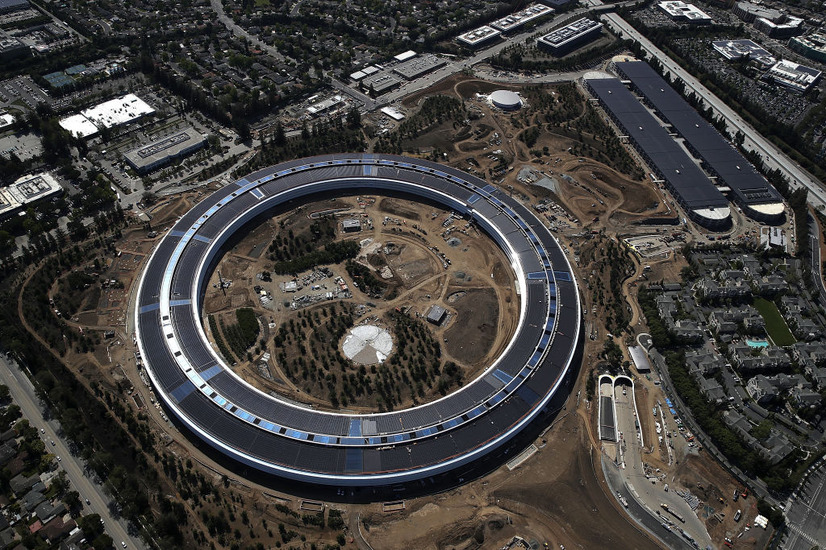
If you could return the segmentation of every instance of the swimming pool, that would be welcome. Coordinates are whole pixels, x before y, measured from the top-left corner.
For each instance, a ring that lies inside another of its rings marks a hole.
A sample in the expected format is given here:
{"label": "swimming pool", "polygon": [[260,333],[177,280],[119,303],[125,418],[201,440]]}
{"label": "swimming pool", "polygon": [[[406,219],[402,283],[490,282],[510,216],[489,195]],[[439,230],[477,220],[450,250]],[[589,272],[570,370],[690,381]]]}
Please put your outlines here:
{"label": "swimming pool", "polygon": [[768,347],[769,345],[768,341],[764,340],[751,340],[747,339],[746,342],[747,345],[753,348],[761,348]]}

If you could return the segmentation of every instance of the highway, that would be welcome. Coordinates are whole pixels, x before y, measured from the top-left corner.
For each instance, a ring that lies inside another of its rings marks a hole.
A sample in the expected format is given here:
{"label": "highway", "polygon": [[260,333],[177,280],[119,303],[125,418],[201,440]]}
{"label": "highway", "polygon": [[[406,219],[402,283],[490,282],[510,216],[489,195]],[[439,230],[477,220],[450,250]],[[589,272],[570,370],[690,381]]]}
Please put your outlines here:
{"label": "highway", "polygon": [[653,44],[616,13],[604,13],[601,17],[619,36],[635,40],[652,57],[656,58],[670,74],[678,77],[717,114],[724,119],[732,133],[739,131],[746,136],[743,147],[759,154],[767,168],[780,170],[788,179],[793,189],[804,185],[809,191],[808,202],[820,210],[826,209],[826,192],[821,184],[811,174],[804,170],[758,132],[677,63]]}
{"label": "highway", "polygon": [[[70,453],[67,443],[58,434],[60,430],[56,419],[48,422],[44,419],[39,399],[31,382],[12,360],[0,354],[0,383],[8,386],[12,397],[32,426],[37,428],[46,443],[47,450],[59,457],[58,467],[65,471],[73,489],[78,491],[84,510],[84,514],[97,513],[103,520],[106,532],[112,537],[116,547],[121,547],[124,541],[128,548],[144,549],[145,545],[138,538],[130,536],[123,519],[114,519],[109,508],[110,498],[104,494],[103,488],[99,483],[94,483],[85,475],[83,461]],[[89,504],[84,504],[88,498]],[[53,441],[54,445],[49,444]]]}
{"label": "highway", "polygon": [[807,217],[807,221],[809,225],[810,251],[810,262],[812,274],[816,281],[816,285],[821,304],[826,306],[826,288],[823,282],[820,235],[820,229],[814,217],[810,213]]}

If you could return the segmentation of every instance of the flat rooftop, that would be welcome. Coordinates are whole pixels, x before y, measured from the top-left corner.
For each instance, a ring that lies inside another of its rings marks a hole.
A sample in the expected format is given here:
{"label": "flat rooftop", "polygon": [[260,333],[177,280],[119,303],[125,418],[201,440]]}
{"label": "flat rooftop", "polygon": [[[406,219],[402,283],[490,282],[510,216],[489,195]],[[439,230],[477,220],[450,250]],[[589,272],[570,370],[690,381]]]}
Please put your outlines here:
{"label": "flat rooftop", "polygon": [[61,192],[62,188],[51,174],[45,172],[37,174],[23,176],[7,187],[0,188],[0,216],[6,215],[24,207],[29,204]]}
{"label": "flat rooftop", "polygon": [[91,121],[81,114],[76,114],[64,118],[59,121],[60,126],[76,137],[83,138],[97,134],[99,130],[97,126]]}
{"label": "flat rooftop", "polygon": [[408,50],[395,56],[394,55],[394,60],[399,62],[403,62],[416,57],[417,53],[413,50]]}
{"label": "flat rooftop", "polygon": [[618,72],[625,78],[631,80],[635,88],[685,140],[687,146],[700,158],[705,162],[711,172],[719,178],[718,184],[725,184],[731,188],[732,192],[739,201],[750,206],[766,203],[782,203],[782,198],[775,189],[733,146],[671,87],[648,63],[636,61],[615,63]]}
{"label": "flat rooftop", "polygon": [[728,209],[728,201],[710,179],[662,125],[620,80],[615,78],[586,79],[587,84],[604,105],[612,112],[622,131],[626,133],[646,155],[653,166],[666,180],[675,193],[679,194],[682,202],[688,209],[695,210],[715,208]]}
{"label": "flat rooftop", "polygon": [[375,92],[379,94],[400,84],[400,80],[391,74],[382,74],[362,79],[362,86],[368,88],[372,87]]}
{"label": "flat rooftop", "polygon": [[147,167],[167,158],[173,157],[180,154],[188,149],[202,145],[206,141],[205,137],[191,127],[178,132],[171,134],[128,152],[123,155],[131,164],[137,167]]}
{"label": "flat rooftop", "polygon": [[147,114],[155,113],[155,110],[134,94],[128,94],[119,98],[113,99],[81,112],[87,118],[99,126],[110,128],[135,120]]}
{"label": "flat rooftop", "polygon": [[819,79],[822,73],[819,70],[787,60],[780,60],[766,72],[766,76],[780,84],[799,91],[806,91]]}
{"label": "flat rooftop", "polygon": [[707,14],[692,4],[688,4],[679,0],[667,0],[658,4],[658,7],[667,13],[671,18],[678,20],[687,20],[691,22],[710,22],[712,18]]}
{"label": "flat rooftop", "polygon": [[736,2],[736,7],[740,10],[754,15],[757,17],[762,17],[771,20],[775,20],[782,17],[783,13],[776,9],[746,1]]}
{"label": "flat rooftop", "polygon": [[413,58],[393,68],[393,72],[403,77],[408,80],[413,80],[438,68],[446,64],[446,60],[433,54]]}
{"label": "flat rooftop", "polygon": [[154,113],[155,110],[134,94],[128,94],[119,98],[110,100],[60,120],[59,125],[77,137],[85,137],[93,135],[98,132],[100,128],[112,128],[138,119],[144,115]]}
{"label": "flat rooftop", "polygon": [[537,18],[553,13],[553,9],[547,6],[540,4],[532,4],[523,10],[519,11],[495,21],[491,25],[495,28],[503,32],[509,32]]}
{"label": "flat rooftop", "polygon": [[560,47],[579,38],[588,33],[602,28],[602,23],[587,18],[583,18],[560,28],[555,30],[539,39],[539,41],[556,48]]}
{"label": "flat rooftop", "polygon": [[0,0],[0,13],[12,11],[21,10],[29,7],[29,3],[28,0]]}
{"label": "flat rooftop", "polygon": [[335,95],[331,97],[308,106],[306,110],[308,114],[312,115],[316,115],[322,113],[335,106],[343,102],[344,98],[340,95]]}
{"label": "flat rooftop", "polygon": [[826,55],[826,33],[819,33],[815,32],[807,36],[792,37],[791,42],[795,42],[804,47],[823,54]]}
{"label": "flat rooftop", "polygon": [[492,39],[501,35],[500,31],[490,26],[483,26],[458,36],[457,40],[466,44],[473,46],[487,40]]}
{"label": "flat rooftop", "polygon": [[9,126],[14,123],[15,119],[14,115],[4,112],[0,113],[0,128],[5,128],[3,127]]}
{"label": "flat rooftop", "polygon": [[752,40],[746,39],[739,39],[735,40],[721,40],[712,42],[712,47],[727,60],[737,60],[745,57],[758,62],[763,65],[773,65],[777,60],[770,52]]}

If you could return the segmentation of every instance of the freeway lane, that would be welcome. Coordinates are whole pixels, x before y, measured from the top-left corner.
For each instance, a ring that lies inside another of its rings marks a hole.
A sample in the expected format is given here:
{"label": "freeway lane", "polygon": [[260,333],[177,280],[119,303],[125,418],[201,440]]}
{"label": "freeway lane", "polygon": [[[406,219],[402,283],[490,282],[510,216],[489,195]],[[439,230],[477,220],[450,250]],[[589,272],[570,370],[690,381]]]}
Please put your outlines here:
{"label": "freeway lane", "polygon": [[[48,422],[44,419],[37,395],[29,379],[17,367],[13,361],[0,354],[0,382],[8,386],[12,397],[21,409],[23,416],[29,420],[32,426],[45,431],[42,435],[45,439],[48,452],[53,452],[62,459],[57,465],[65,471],[73,488],[77,490],[84,505],[84,513],[98,513],[105,524],[105,531],[112,536],[115,546],[120,546],[122,542],[126,542],[128,547],[141,549],[145,547],[142,541],[129,535],[123,519],[117,520],[111,515],[108,504],[112,500],[104,494],[102,486],[91,481],[84,473],[84,466],[81,459],[72,455],[66,443],[58,434],[54,426],[58,424],[56,420]],[[89,499],[90,505],[85,505],[85,499]],[[50,445],[49,441],[54,441],[54,446]]]}
{"label": "freeway lane", "polygon": [[760,134],[729,107],[712,93],[696,79],[642,35],[627,22],[615,13],[604,13],[601,18],[621,36],[636,41],[651,56],[661,62],[664,68],[678,77],[709,106],[726,121],[728,127],[745,134],[744,148],[758,153],[768,169],[779,169],[789,180],[793,189],[802,186],[809,190],[808,202],[821,210],[826,209],[826,191],[814,177],[795,163],[773,144]]}

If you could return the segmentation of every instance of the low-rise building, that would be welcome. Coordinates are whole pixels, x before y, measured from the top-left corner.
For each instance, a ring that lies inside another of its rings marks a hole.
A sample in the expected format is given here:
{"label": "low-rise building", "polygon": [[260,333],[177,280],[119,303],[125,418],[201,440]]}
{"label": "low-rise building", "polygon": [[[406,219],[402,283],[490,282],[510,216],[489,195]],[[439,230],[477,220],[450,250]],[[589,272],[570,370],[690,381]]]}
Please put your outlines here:
{"label": "low-rise building", "polygon": [[124,157],[128,164],[140,174],[145,174],[158,169],[176,160],[186,156],[204,147],[208,139],[191,127],[161,138],[125,153]]}
{"label": "low-rise building", "polygon": [[800,36],[791,38],[789,42],[789,47],[794,51],[803,55],[808,58],[822,63],[826,63],[826,34],[816,32],[804,37]]}
{"label": "low-rise building", "polygon": [[685,358],[689,369],[689,373],[695,376],[700,376],[704,377],[711,376],[722,370],[726,363],[725,358],[715,351],[711,352],[703,350],[693,350],[686,353]]}
{"label": "low-rise building", "polygon": [[765,407],[773,402],[778,397],[778,389],[763,375],[758,375],[748,380],[746,386],[746,390],[750,397],[756,401],[760,405]]}
{"label": "low-rise building", "polygon": [[461,44],[473,48],[477,48],[495,41],[501,38],[501,31],[498,30],[486,25],[460,35],[457,37],[457,41]]}
{"label": "low-rise building", "polygon": [[685,22],[693,24],[710,24],[713,18],[692,4],[686,3],[680,0],[667,0],[658,3],[658,7],[668,15],[673,21]]}
{"label": "low-rise building", "polygon": [[362,229],[360,220],[353,218],[349,219],[342,220],[342,228],[343,232],[347,233],[358,232]]}
{"label": "low-rise building", "polygon": [[774,65],[765,73],[764,78],[775,83],[801,93],[804,93],[817,83],[821,76],[822,71],[786,60],[781,60]]}
{"label": "low-rise building", "polygon": [[754,61],[763,66],[770,66],[776,63],[777,59],[763,47],[751,40],[747,39],[737,39],[735,40],[721,40],[712,42],[712,47],[726,59],[731,61],[736,60],[748,59],[750,61]]}
{"label": "low-rise building", "polygon": [[513,32],[527,23],[552,14],[554,10],[546,5],[538,4],[533,4],[522,10],[509,15],[493,22],[491,26],[499,30],[503,33]]}
{"label": "low-rise building", "polygon": [[426,315],[426,320],[431,323],[437,325],[441,325],[444,321],[447,314],[446,309],[436,304],[433,304]]}
{"label": "low-rise building", "polygon": [[717,380],[713,378],[701,378],[699,384],[700,393],[710,402],[718,405],[723,403],[727,397],[725,392]]}
{"label": "low-rise building", "polygon": [[820,394],[812,390],[798,387],[794,387],[790,392],[791,401],[799,408],[815,408],[820,406],[822,399]]}
{"label": "low-rise building", "polygon": [[537,46],[541,49],[545,50],[556,56],[563,56],[579,46],[591,41],[595,39],[601,35],[603,24],[588,18],[583,18],[555,30],[541,37],[537,41]]}

